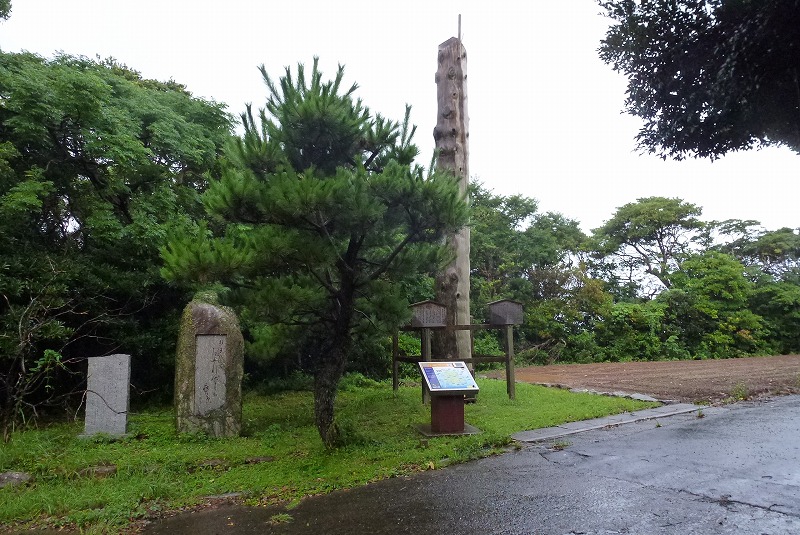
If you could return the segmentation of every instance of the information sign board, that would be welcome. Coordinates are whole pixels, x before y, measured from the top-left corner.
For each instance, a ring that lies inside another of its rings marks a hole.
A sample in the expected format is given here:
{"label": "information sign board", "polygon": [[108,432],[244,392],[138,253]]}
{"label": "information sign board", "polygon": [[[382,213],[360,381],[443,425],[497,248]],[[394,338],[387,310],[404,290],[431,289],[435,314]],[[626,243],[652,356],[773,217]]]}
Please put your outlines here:
{"label": "information sign board", "polygon": [[444,362],[419,362],[419,364],[422,374],[428,388],[432,395],[452,395],[473,393],[480,391],[465,363],[460,361]]}

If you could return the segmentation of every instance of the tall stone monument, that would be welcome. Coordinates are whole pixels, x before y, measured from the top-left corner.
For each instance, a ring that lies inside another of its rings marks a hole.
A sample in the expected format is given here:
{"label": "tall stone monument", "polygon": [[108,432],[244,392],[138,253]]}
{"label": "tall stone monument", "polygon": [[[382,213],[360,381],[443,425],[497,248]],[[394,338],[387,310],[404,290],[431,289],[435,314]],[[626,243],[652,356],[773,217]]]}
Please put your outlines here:
{"label": "tall stone monument", "polygon": [[244,344],[237,317],[231,309],[217,305],[214,294],[197,295],[187,306],[182,316],[180,333],[177,346],[175,388],[176,425],[178,432],[202,432],[215,437],[238,436],[241,430],[242,401],[241,384],[243,373],[243,356]]}
{"label": "tall stone monument", "polygon": [[88,368],[86,398],[85,425],[83,436],[90,436],[100,433],[115,436],[124,435],[127,431],[127,420],[129,408],[130,378],[130,366],[131,356],[126,354],[117,354],[101,357],[92,357],[88,359]]}

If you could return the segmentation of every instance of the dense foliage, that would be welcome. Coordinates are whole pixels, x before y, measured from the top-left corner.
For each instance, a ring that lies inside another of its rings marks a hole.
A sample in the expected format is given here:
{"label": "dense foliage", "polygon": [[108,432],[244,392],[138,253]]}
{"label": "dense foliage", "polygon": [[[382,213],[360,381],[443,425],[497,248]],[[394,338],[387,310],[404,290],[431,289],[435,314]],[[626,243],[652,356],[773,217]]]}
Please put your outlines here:
{"label": "dense foliage", "polygon": [[780,144],[800,153],[800,31],[800,1],[792,0],[601,0],[600,4],[613,21],[600,48],[601,58],[629,78],[626,111],[645,120],[637,139],[642,149],[665,157],[682,158],[688,155],[715,158],[730,152],[768,144]]}
{"label": "dense foliage", "polygon": [[[473,241],[473,259],[491,258],[498,253],[494,244],[502,243],[502,256],[491,261],[504,270],[514,269],[518,259],[525,258],[524,267],[505,279],[485,267],[487,260],[476,263],[474,304],[480,306],[487,301],[480,293],[491,287],[491,297],[508,297],[524,302],[526,313],[519,355],[529,362],[588,361],[681,358],[715,358],[755,354],[798,352],[796,321],[800,312],[800,234],[791,228],[767,232],[752,221],[703,222],[701,208],[678,199],[653,197],[626,204],[590,236],[583,236],[574,224],[549,226],[548,238],[526,239],[543,222],[554,220],[553,214],[536,215],[534,202],[526,199],[493,197],[480,190],[473,197],[475,216],[488,211],[493,217],[482,216],[476,227],[492,222],[477,235],[494,236],[487,243],[480,238]],[[508,206],[527,206],[524,220],[508,217]]]}
{"label": "dense foliage", "polygon": [[138,387],[164,387],[159,376],[170,362],[173,350],[177,312],[183,294],[160,278],[159,246],[164,243],[167,229],[185,225],[201,212],[198,194],[205,184],[204,174],[217,165],[218,152],[229,135],[230,120],[220,105],[193,98],[181,85],[142,79],[139,74],[112,61],[101,62],[61,55],[49,61],[32,54],[0,54],[0,410],[3,430],[28,417],[45,396],[67,392],[72,382],[62,376],[51,390],[47,388],[57,369],[64,373],[84,369],[79,360],[117,352],[132,354]]}

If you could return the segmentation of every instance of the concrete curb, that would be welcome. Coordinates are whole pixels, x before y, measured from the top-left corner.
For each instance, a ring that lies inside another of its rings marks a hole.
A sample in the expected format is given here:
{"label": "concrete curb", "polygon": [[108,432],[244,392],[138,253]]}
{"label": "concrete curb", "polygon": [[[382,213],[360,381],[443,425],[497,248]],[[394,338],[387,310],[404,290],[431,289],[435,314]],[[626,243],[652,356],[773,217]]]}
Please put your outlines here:
{"label": "concrete curb", "polygon": [[512,439],[521,442],[532,443],[552,439],[607,427],[672,416],[701,410],[705,407],[686,403],[677,403],[648,409],[589,420],[568,423],[553,427],[521,432],[512,435]]}

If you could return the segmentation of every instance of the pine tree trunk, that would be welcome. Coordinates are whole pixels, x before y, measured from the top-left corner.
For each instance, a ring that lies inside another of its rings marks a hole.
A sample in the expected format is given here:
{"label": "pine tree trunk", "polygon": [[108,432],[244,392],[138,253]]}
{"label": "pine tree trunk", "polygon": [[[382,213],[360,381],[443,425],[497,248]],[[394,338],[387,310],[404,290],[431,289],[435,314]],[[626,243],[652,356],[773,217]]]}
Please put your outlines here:
{"label": "pine tree trunk", "polygon": [[[438,106],[438,118],[434,133],[438,158],[437,169],[450,172],[458,178],[461,191],[466,195],[469,177],[468,162],[468,124],[466,82],[466,52],[459,38],[452,38],[438,46],[438,67],[436,75]],[[447,244],[453,251],[455,260],[437,275],[435,283],[436,300],[447,307],[447,323],[453,325],[471,323],[469,300],[470,288],[470,232],[467,226],[447,238]],[[449,332],[437,332],[433,340],[433,352],[435,357],[459,360],[471,357],[470,331]]]}
{"label": "pine tree trunk", "polygon": [[[324,348],[314,374],[314,407],[315,423],[324,445],[329,449],[338,446],[340,435],[335,419],[335,402],[339,382],[343,375],[347,364],[347,360],[352,344],[351,330],[355,304],[355,287],[354,274],[349,268],[347,262],[342,261],[338,267],[341,283],[339,291],[333,298],[331,315],[333,326],[329,344]],[[354,256],[358,251],[351,251],[352,247],[347,252]]]}
{"label": "pine tree trunk", "polygon": [[342,376],[346,362],[345,354],[335,350],[333,354],[326,356],[325,360],[316,371],[314,378],[314,408],[315,424],[326,448],[333,448],[339,443],[339,430],[335,420],[335,401],[339,382]]}

